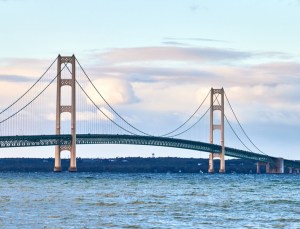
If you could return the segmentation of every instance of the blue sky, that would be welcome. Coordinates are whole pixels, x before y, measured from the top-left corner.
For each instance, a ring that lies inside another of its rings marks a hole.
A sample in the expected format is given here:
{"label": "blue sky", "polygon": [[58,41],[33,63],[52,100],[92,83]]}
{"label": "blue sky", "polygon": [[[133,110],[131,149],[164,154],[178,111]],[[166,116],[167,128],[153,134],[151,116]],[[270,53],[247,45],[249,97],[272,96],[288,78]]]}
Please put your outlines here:
{"label": "blue sky", "polygon": [[[74,53],[94,81],[100,85],[105,81],[108,100],[141,128],[151,128],[140,123],[150,122],[169,130],[177,126],[193,112],[211,87],[224,87],[237,114],[251,138],[264,152],[276,156],[284,156],[294,159],[299,159],[300,109],[300,53],[299,49],[300,31],[300,0],[247,0],[235,1],[231,0],[183,1],[135,1],[92,1],[59,1],[1,0],[0,5],[0,26],[1,30],[0,43],[0,93],[1,109],[20,95],[30,85],[27,80],[31,82],[38,78],[58,54],[69,55]],[[131,147],[105,147],[106,153],[102,153],[100,147],[90,147],[79,149],[79,156],[126,156],[149,156],[154,152],[161,156],[185,155],[199,156],[198,152],[183,152],[170,149]],[[114,87],[120,90],[119,101],[109,93]],[[11,150],[2,150],[1,156],[10,155]],[[32,149],[31,156],[36,156],[39,149]],[[51,148],[46,156],[53,156]],[[206,152],[199,155],[205,158]],[[161,117],[160,121],[151,119]]]}

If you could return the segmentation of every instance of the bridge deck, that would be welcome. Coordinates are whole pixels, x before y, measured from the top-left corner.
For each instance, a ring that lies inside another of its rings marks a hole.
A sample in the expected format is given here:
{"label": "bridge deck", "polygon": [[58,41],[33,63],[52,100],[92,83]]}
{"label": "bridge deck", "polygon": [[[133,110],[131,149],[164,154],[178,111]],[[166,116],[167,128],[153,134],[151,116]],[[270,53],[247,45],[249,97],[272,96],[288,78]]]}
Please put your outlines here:
{"label": "bridge deck", "polygon": [[[76,144],[120,144],[143,145],[147,145],[178,148],[207,152],[220,153],[221,151],[221,146],[219,145],[207,143],[188,140],[171,138],[150,136],[128,135],[93,134],[76,134]],[[39,146],[62,145],[70,145],[72,141],[71,135],[35,135],[33,136],[4,136],[0,137],[0,148],[9,147],[24,147]],[[270,156],[237,149],[225,147],[225,155],[237,158],[241,158],[256,161],[275,163],[276,158]],[[300,161],[284,160],[284,165],[287,167],[296,167],[300,168]]]}

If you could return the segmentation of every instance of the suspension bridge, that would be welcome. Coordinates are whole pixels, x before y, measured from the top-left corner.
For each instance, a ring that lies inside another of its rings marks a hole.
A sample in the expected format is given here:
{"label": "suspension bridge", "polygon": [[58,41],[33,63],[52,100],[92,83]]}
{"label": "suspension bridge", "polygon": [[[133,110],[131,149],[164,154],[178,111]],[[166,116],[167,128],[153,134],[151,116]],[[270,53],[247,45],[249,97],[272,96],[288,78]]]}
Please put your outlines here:
{"label": "suspension bridge", "polygon": [[[192,115],[187,118],[182,124],[172,130],[160,135],[154,135],[135,126],[122,116],[104,97],[91,79],[75,56],[58,56],[51,64],[47,70],[17,99],[0,111],[0,148],[13,147],[55,146],[55,160],[54,171],[61,171],[61,151],[70,151],[70,164],[69,171],[77,171],[76,158],[76,144],[116,144],[143,145],[178,148],[205,152],[209,153],[209,165],[208,172],[212,173],[216,172],[214,168],[214,159],[218,157],[220,164],[219,173],[225,173],[225,156],[247,159],[257,162],[257,173],[261,166],[266,166],[266,173],[284,173],[284,167],[289,168],[290,173],[293,169],[299,173],[300,167],[300,162],[271,156],[260,150],[247,135],[236,115],[223,88],[219,89],[212,88]],[[257,152],[250,149],[236,132],[225,113],[225,101],[229,104],[230,110],[243,133]],[[243,146],[244,150],[225,146],[225,123]],[[191,135],[192,130],[204,129],[203,122],[209,122],[209,143],[197,136]],[[216,145],[216,130],[220,136]]]}

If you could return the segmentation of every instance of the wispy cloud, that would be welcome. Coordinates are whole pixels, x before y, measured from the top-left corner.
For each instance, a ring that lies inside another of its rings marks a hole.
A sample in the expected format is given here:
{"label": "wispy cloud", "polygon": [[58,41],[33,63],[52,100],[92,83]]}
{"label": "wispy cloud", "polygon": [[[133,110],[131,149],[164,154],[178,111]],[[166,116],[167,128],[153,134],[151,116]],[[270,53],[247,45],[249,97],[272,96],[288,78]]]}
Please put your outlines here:
{"label": "wispy cloud", "polygon": [[12,75],[0,75],[0,81],[13,82],[27,82],[31,81],[30,77],[26,76]]}
{"label": "wispy cloud", "polygon": [[[102,79],[97,79],[93,81],[93,83],[99,92],[100,91],[102,92],[101,93],[111,105],[122,104],[127,104],[137,102],[138,100],[133,91],[132,86],[129,82],[121,79],[111,78],[100,78]],[[103,101],[96,90],[91,86],[92,85],[88,86],[86,90],[90,97],[93,101],[99,104]],[[90,101],[87,97],[87,102],[90,103]]]}
{"label": "wispy cloud", "polygon": [[[288,54],[280,52],[263,52],[259,53],[229,49],[224,49],[205,47],[156,47],[142,47],[114,49],[98,53],[94,51],[90,55],[93,61],[87,69],[84,65],[87,61],[81,60],[83,66],[92,79],[94,83],[109,103],[115,106],[120,106],[125,104],[134,110],[127,112],[128,118],[137,121],[144,119],[143,114],[145,110],[152,115],[160,115],[166,112],[180,114],[185,117],[191,113],[211,87],[224,87],[242,119],[245,123],[254,121],[288,123],[300,125],[298,118],[300,112],[300,108],[297,104],[300,98],[300,63],[290,61],[282,56],[288,56]],[[11,90],[11,88],[17,88],[13,82],[25,82],[30,81],[30,77],[17,74],[4,74],[0,75],[1,85],[10,89],[2,90],[0,94],[13,96],[14,92],[21,89]],[[1,69],[20,72],[32,72],[37,71],[34,65],[39,65],[41,61],[35,64],[33,60],[28,60],[21,64],[21,68],[16,70],[12,64],[21,61],[16,59],[9,63],[5,62],[0,62]],[[254,64],[243,60],[257,59],[263,57],[270,60],[263,63]],[[98,104],[97,94],[90,88],[85,88]],[[133,113],[142,114],[133,118]],[[277,56],[277,61],[270,61]]]}
{"label": "wispy cloud", "polygon": [[105,78],[110,77],[129,80],[129,81],[140,82],[147,82],[149,83],[159,81],[174,81],[175,84],[184,81],[189,80],[190,82],[196,79],[205,79],[203,78],[211,79],[218,76],[213,72],[195,68],[163,67],[158,66],[154,67],[124,66],[112,66],[108,67],[96,66],[90,69],[93,75],[101,78]]}
{"label": "wispy cloud", "polygon": [[199,9],[199,5],[194,4],[190,6],[190,10],[193,12],[197,11]]}
{"label": "wispy cloud", "polygon": [[201,62],[224,61],[241,60],[251,58],[254,54],[250,52],[239,51],[228,49],[206,48],[182,47],[171,46],[167,47],[145,47],[127,48],[113,49],[105,53],[101,53],[96,56],[106,64],[117,63],[119,64],[124,63],[136,62],[147,61],[166,61]]}
{"label": "wispy cloud", "polygon": [[41,76],[45,70],[49,67],[50,63],[56,58],[51,59],[53,60],[45,59],[41,59],[21,58],[0,58],[0,74],[5,75],[9,75],[30,76],[37,76],[35,77]]}
{"label": "wispy cloud", "polygon": [[[300,65],[296,62],[288,61],[289,54],[281,52],[251,52],[228,49],[188,47],[171,47],[142,47],[110,50],[104,53],[92,54],[98,59],[100,64],[92,66],[89,70],[95,78],[104,78],[111,77],[128,81],[132,87],[132,92],[138,99],[134,106],[137,109],[145,109],[154,113],[164,111],[179,112],[183,106],[187,112],[191,112],[187,107],[192,107],[199,91],[203,94],[212,87],[224,87],[230,97],[235,103],[237,110],[246,122],[251,122],[255,120],[294,123],[300,124],[300,120],[297,115],[288,115],[294,112],[300,112],[300,106],[295,108],[295,102],[299,101],[300,81]],[[264,59],[263,63],[254,64],[243,60],[260,59]],[[286,115],[286,119],[280,119],[281,115]],[[273,61],[274,57],[277,61]]]}
{"label": "wispy cloud", "polygon": [[225,43],[223,42],[227,43],[228,41],[218,39],[206,38],[196,38],[198,37],[190,38],[192,37],[188,38],[177,38],[167,37],[163,39],[166,41],[172,41],[176,42],[177,40],[177,42],[182,41],[180,42],[185,41],[194,41],[209,42],[220,42]]}
{"label": "wispy cloud", "polygon": [[181,42],[173,41],[162,41],[164,42],[160,42],[165,45],[178,46],[191,46],[189,44]]}

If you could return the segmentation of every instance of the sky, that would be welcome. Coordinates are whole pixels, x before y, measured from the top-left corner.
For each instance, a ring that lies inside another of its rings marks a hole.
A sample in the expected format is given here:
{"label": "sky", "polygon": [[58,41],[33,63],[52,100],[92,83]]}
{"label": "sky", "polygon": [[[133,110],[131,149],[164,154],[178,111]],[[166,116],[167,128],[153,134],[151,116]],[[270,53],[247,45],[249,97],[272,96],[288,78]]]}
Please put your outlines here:
{"label": "sky", "polygon": [[[80,0],[47,1],[19,0],[0,0],[0,89],[0,106],[1,110],[10,104],[24,92],[39,77],[58,55],[75,55],[93,81],[103,92],[108,101],[130,121],[145,131],[167,131],[176,128],[194,112],[210,89],[223,87],[237,116],[251,140],[265,153],[274,156],[300,160],[299,142],[300,130],[300,50],[299,46],[300,34],[300,0],[294,0],[197,0],[176,1],[172,0],[157,1],[133,0],[122,1]],[[154,153],[159,156],[208,157],[207,153],[156,147],[126,146],[79,146],[77,152],[78,157],[150,156]],[[0,157],[54,157],[53,147],[21,149],[0,149]],[[229,145],[244,149],[235,143],[234,136],[230,135],[225,140]],[[227,104],[225,111],[233,125],[237,126]],[[64,152],[62,157],[68,157],[68,153]]]}

